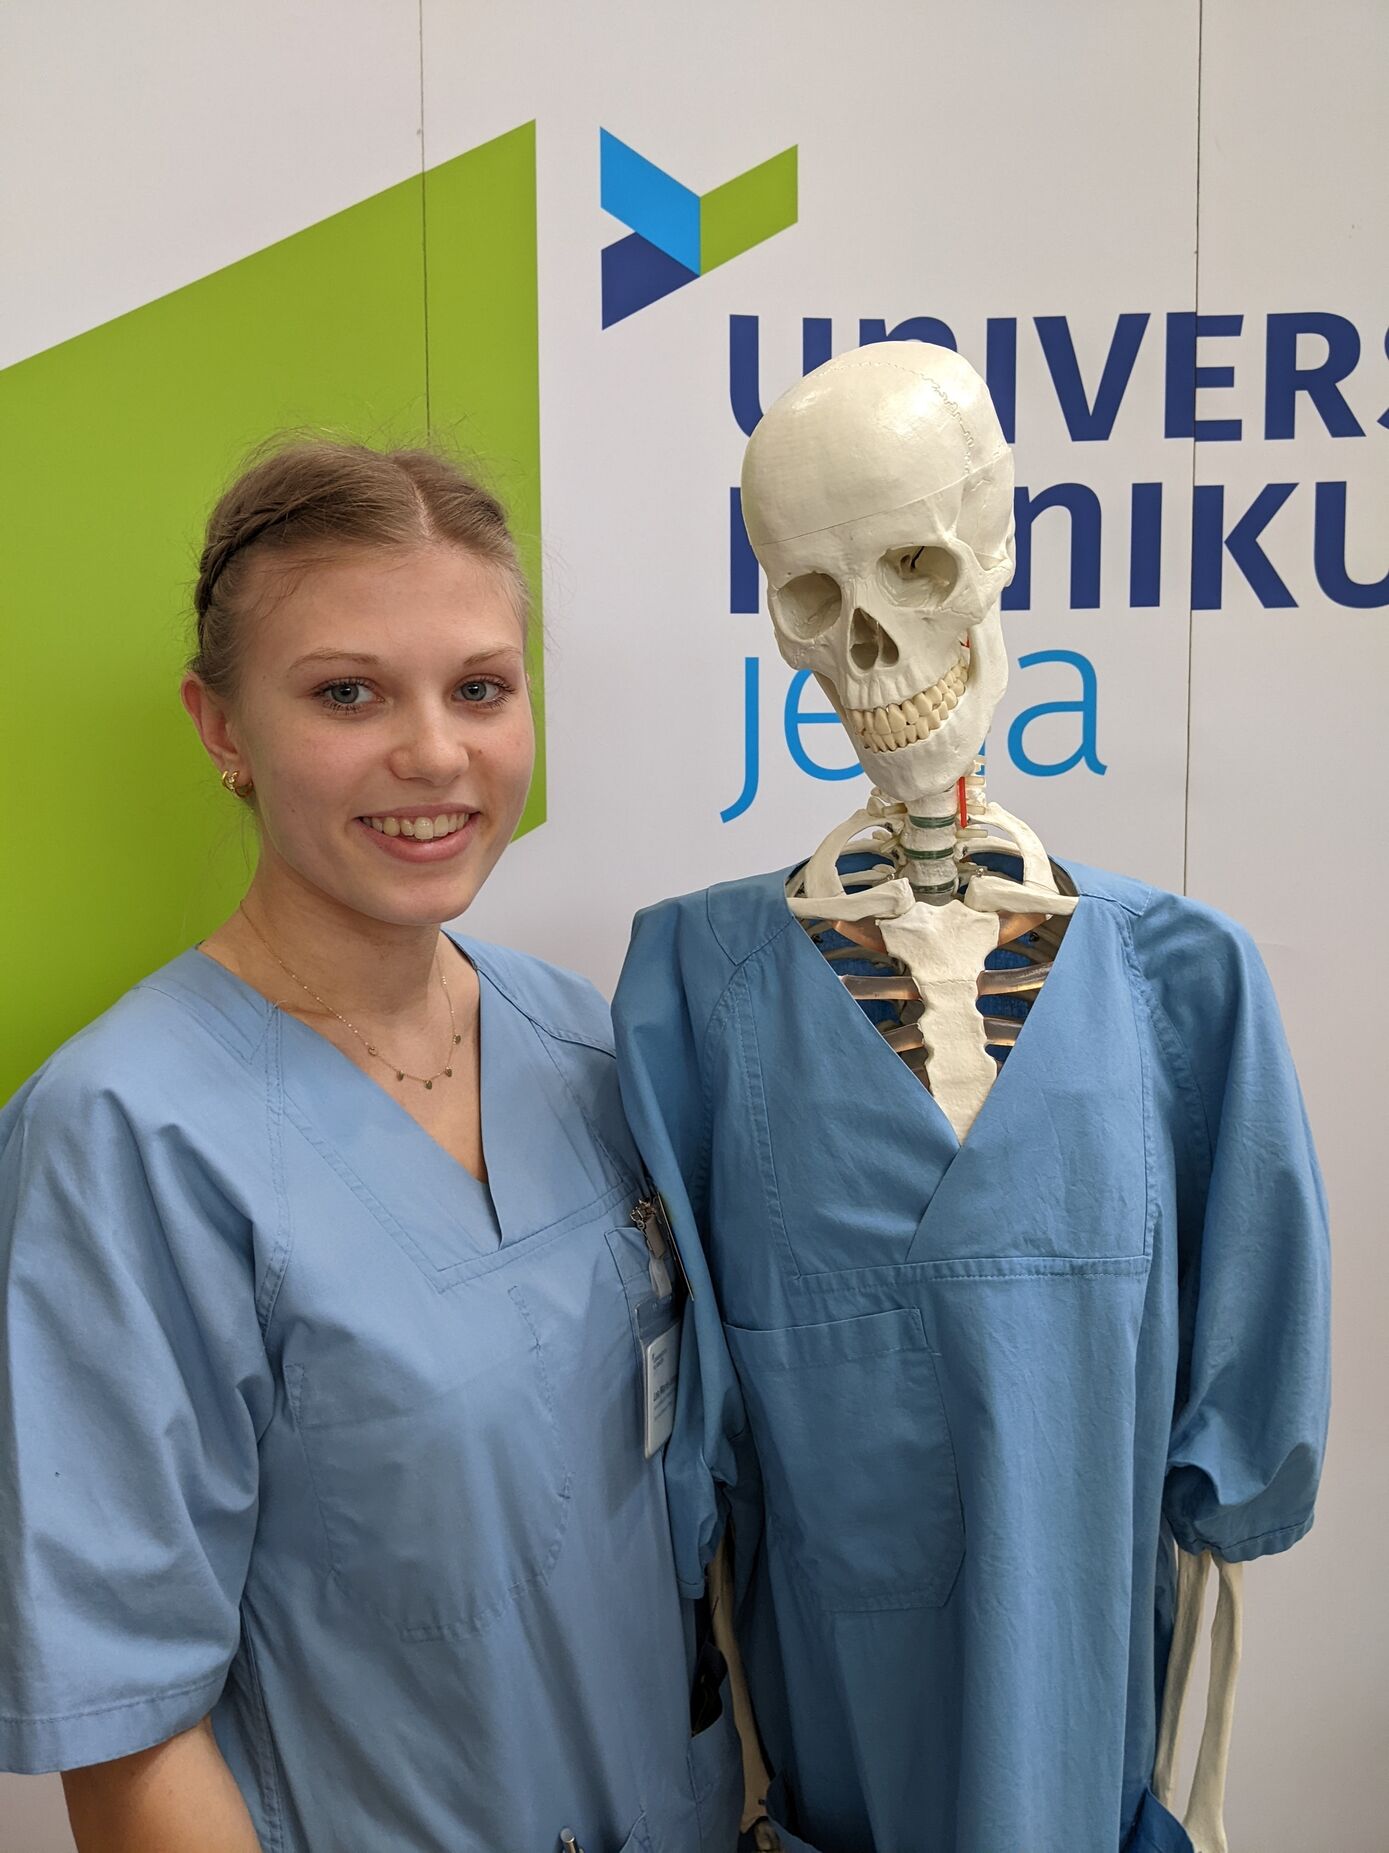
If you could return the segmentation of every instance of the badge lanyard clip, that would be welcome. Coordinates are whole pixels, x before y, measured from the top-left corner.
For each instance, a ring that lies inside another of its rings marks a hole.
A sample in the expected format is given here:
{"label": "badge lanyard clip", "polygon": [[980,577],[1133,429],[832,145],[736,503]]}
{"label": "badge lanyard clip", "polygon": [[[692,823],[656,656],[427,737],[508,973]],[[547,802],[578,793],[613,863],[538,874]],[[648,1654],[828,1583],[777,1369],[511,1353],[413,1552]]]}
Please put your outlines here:
{"label": "badge lanyard clip", "polygon": [[660,1298],[672,1292],[670,1265],[672,1258],[679,1273],[686,1294],[693,1298],[693,1291],[683,1265],[667,1212],[659,1194],[653,1189],[633,1207],[631,1221],[642,1233],[651,1258],[650,1267],[653,1290]]}

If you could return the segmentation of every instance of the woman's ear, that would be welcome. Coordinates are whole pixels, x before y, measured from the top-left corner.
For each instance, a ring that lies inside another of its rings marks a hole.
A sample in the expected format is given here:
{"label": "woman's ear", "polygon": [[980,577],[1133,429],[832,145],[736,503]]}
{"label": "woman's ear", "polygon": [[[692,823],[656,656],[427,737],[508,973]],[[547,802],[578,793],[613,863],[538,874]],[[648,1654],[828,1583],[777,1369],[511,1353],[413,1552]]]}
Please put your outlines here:
{"label": "woman's ear", "polygon": [[225,702],[211,691],[191,670],[184,677],[180,686],[180,697],[198,733],[204,747],[220,773],[242,774],[249,786],[250,768],[241,752],[231,718]]}

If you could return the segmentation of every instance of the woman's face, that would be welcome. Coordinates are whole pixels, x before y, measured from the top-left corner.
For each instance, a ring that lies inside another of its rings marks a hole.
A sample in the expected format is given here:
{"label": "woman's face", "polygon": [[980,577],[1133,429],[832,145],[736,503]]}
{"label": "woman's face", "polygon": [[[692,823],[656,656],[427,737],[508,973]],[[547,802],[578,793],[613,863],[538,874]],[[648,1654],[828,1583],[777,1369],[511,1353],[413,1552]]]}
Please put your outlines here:
{"label": "woman's face", "polygon": [[257,569],[235,696],[226,713],[226,729],[254,786],[262,839],[262,878],[290,875],[359,914],[396,925],[436,924],[465,912],[516,829],[530,782],[535,742],[525,674],[520,621],[499,571],[455,544],[432,543],[396,550],[359,548],[306,567]]}

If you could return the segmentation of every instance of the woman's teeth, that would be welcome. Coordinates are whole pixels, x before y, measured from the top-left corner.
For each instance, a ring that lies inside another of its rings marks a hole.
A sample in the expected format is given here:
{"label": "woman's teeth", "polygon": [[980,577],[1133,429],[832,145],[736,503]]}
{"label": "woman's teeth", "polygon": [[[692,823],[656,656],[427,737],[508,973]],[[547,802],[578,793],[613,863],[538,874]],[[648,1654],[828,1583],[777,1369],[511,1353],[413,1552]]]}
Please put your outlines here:
{"label": "woman's teeth", "polygon": [[451,834],[463,826],[472,814],[462,812],[435,817],[402,818],[369,816],[363,819],[370,827],[387,836],[406,836],[421,841],[438,840]]}
{"label": "woman's teeth", "polygon": [[932,688],[898,704],[867,710],[847,710],[848,719],[855,733],[868,749],[877,752],[895,751],[923,739],[940,727],[959,702],[968,681],[968,660],[962,656]]}

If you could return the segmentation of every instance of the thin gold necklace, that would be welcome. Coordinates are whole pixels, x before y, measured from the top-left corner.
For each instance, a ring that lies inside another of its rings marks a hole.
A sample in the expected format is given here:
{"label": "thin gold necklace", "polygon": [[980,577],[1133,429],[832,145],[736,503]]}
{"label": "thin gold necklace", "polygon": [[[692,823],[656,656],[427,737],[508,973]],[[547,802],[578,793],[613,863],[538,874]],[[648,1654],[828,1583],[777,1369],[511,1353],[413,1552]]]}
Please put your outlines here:
{"label": "thin gold necklace", "polygon": [[453,1077],[453,1049],[461,1043],[461,1034],[457,1031],[451,996],[436,950],[435,966],[443,989],[450,1019],[450,1036],[449,1055],[446,1064],[429,1077],[414,1074],[392,1061],[353,1024],[316,993],[299,975],[282,960],[239,902],[237,910],[270,956],[291,979],[324,1010],[347,1028],[366,1050],[368,1054],[394,1070],[398,1081],[413,1080],[432,1090],[435,1080]]}

